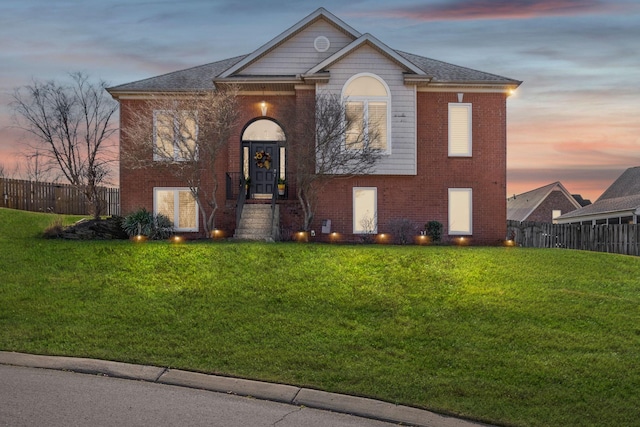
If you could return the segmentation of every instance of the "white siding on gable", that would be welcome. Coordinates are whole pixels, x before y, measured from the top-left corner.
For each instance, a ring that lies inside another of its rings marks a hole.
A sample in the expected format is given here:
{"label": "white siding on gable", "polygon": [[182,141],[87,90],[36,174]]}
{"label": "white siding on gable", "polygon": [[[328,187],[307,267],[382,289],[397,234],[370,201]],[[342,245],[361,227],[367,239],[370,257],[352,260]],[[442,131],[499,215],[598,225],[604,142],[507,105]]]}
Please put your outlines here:
{"label": "white siding on gable", "polygon": [[[325,20],[319,20],[279,46],[240,72],[240,74],[253,75],[294,75],[304,73],[352,42],[353,38],[349,37]],[[320,36],[326,37],[330,41],[330,46],[325,52],[318,52],[314,46],[315,39]]]}
{"label": "white siding on gable", "polygon": [[355,75],[361,73],[369,73],[374,74],[385,81],[390,90],[391,114],[391,137],[388,143],[389,155],[384,155],[376,165],[373,174],[380,175],[416,175],[417,171],[416,98],[416,87],[404,85],[404,69],[378,51],[369,46],[362,46],[330,67],[330,83],[318,85],[318,92],[327,91],[340,96],[346,82]]}

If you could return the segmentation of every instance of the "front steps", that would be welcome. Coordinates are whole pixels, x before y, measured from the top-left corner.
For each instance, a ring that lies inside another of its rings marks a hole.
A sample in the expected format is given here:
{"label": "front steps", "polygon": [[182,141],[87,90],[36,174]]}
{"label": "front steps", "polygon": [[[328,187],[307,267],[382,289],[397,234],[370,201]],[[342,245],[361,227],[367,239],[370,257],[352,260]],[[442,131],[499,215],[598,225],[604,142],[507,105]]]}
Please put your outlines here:
{"label": "front steps", "polygon": [[241,218],[233,238],[243,240],[266,241],[272,242],[278,238],[277,233],[279,221],[279,207],[277,204],[273,214],[276,218],[272,218],[271,204],[258,204],[246,203],[243,208]]}

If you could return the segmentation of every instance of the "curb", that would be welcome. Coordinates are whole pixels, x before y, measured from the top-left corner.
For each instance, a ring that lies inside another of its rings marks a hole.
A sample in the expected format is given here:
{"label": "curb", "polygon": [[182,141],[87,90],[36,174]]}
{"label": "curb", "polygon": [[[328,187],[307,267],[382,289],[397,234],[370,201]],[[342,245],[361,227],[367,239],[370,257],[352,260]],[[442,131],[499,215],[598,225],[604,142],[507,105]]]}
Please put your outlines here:
{"label": "curb", "polygon": [[419,427],[488,427],[489,425],[438,414],[416,408],[371,399],[304,388],[288,385],[213,375],[173,369],[93,359],[56,356],[46,356],[12,352],[0,351],[0,364],[67,371],[126,379],[138,380],[252,397],[259,399],[355,415],[361,417]]}

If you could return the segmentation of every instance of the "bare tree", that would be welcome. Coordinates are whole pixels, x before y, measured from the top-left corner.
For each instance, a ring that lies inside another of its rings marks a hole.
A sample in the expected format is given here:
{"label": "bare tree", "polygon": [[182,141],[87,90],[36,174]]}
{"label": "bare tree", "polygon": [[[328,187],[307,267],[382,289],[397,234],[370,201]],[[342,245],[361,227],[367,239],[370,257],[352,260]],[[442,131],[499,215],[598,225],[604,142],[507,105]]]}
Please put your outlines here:
{"label": "bare tree", "polygon": [[23,157],[21,164],[23,167],[22,175],[28,180],[39,182],[56,182],[59,178],[55,174],[56,170],[55,165],[48,161],[40,150],[36,148],[36,149],[30,152],[24,152],[19,154]]}
{"label": "bare tree", "polygon": [[338,95],[327,93],[320,93],[307,105],[296,108],[293,117],[289,118],[296,130],[296,137],[288,140],[287,145],[290,158],[296,159],[289,168],[295,177],[298,198],[304,215],[303,231],[309,230],[315,214],[319,194],[330,180],[369,173],[381,157],[379,126],[375,123],[367,123],[362,116],[350,110],[349,104]]}
{"label": "bare tree", "polygon": [[127,116],[127,124],[123,127],[120,159],[124,167],[135,169],[144,168],[165,168],[167,172],[186,184],[197,203],[202,218],[206,218],[203,229],[208,236],[215,227],[215,216],[218,206],[216,197],[219,184],[216,172],[217,167],[216,163],[223,148],[227,146],[230,137],[239,117],[238,89],[233,86],[215,90],[194,92],[177,96],[173,94],[156,93],[144,102],[145,108],[132,109]]}
{"label": "bare tree", "polygon": [[80,189],[87,198],[93,218],[99,218],[102,212],[103,204],[98,195],[98,186],[105,181],[109,173],[108,165],[114,158],[110,137],[118,130],[110,125],[111,118],[117,110],[117,104],[105,92],[106,82],[92,83],[86,74],[79,72],[70,74],[71,82],[67,84],[53,81],[43,82],[35,81],[31,84],[15,90],[12,105],[18,126],[31,135],[33,142],[28,144],[29,149],[43,159],[46,164],[55,166],[70,184]]}

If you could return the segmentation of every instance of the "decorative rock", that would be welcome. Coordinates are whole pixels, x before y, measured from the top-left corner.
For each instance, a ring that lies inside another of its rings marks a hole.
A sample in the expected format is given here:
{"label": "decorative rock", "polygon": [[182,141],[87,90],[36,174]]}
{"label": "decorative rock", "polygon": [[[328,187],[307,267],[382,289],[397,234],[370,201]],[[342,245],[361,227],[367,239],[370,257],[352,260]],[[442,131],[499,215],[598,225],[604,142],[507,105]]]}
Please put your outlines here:
{"label": "decorative rock", "polygon": [[115,216],[97,220],[93,219],[89,220],[84,219],[71,226],[65,228],[59,236],[64,239],[85,240],[101,240],[128,239],[128,236],[122,228],[122,224],[123,218]]}

